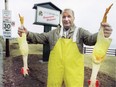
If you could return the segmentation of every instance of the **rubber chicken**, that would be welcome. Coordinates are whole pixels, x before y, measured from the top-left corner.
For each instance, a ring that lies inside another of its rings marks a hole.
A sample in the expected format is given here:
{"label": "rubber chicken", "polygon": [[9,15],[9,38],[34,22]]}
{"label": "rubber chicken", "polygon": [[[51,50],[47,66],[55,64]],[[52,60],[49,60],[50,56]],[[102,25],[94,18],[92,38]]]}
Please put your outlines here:
{"label": "rubber chicken", "polygon": [[[103,62],[105,58],[107,51],[111,43],[112,39],[110,38],[105,38],[104,35],[103,31],[103,27],[101,25],[99,32],[98,31],[97,41],[94,47],[92,55],[92,72],[90,80],[87,82],[89,83],[89,87],[99,87],[99,81],[97,80],[96,79],[100,66],[101,62]],[[107,7],[104,15],[103,18],[102,23],[106,23],[107,21],[107,15],[113,4],[111,4],[108,8]]]}
{"label": "rubber chicken", "polygon": [[[28,44],[26,40],[26,34],[24,33],[22,33],[22,36],[18,38],[18,42],[21,54],[22,54],[23,58],[23,66],[21,70],[21,72],[24,76],[28,75],[28,69],[29,71],[28,65],[28,61],[27,63],[28,57]],[[24,17],[20,16],[20,13],[19,15],[21,26],[23,29],[24,21]]]}

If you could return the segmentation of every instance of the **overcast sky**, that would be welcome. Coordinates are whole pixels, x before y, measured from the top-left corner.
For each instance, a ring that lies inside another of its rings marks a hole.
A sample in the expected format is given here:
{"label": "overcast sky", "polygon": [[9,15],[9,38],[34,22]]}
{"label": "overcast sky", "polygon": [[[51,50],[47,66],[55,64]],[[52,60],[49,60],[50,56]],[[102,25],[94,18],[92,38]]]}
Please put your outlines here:
{"label": "overcast sky", "polygon": [[[100,26],[100,23],[102,19],[104,13],[107,7],[113,3],[115,3],[114,4],[111,9],[108,15],[108,23],[112,26],[113,30],[113,32],[111,36],[112,39],[111,48],[116,48],[116,30],[116,0],[72,0],[74,1],[70,0],[8,0],[9,2],[9,10],[13,11],[12,12],[12,21],[16,22],[14,27],[12,27],[12,37],[16,37],[18,36],[17,33],[18,26],[20,26],[19,18],[18,13],[20,13],[23,17],[24,15],[25,21],[25,27],[30,31],[35,32],[39,32],[39,33],[43,32],[43,26],[35,25],[33,25],[35,18],[35,9],[32,9],[34,5],[34,4],[48,2],[50,1],[62,10],[65,8],[70,8],[74,10],[75,14],[75,23],[77,27],[82,27],[88,30],[92,33],[93,33],[97,32]],[[2,35],[2,11],[5,7],[4,2],[4,0],[0,0],[0,31],[0,35]]]}

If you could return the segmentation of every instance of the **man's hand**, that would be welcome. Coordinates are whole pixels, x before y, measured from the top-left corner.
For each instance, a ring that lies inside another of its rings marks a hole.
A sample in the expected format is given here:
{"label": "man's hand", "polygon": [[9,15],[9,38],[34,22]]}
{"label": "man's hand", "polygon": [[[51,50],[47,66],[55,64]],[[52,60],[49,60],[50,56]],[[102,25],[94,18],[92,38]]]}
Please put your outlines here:
{"label": "man's hand", "polygon": [[21,28],[23,27],[18,27],[18,34],[21,38],[23,32],[24,33],[27,35],[28,33],[27,29],[25,27]]}
{"label": "man's hand", "polygon": [[101,26],[105,29],[103,30],[104,32],[104,37],[108,38],[108,36],[109,38],[112,33],[112,30],[111,26],[107,23],[101,23]]}

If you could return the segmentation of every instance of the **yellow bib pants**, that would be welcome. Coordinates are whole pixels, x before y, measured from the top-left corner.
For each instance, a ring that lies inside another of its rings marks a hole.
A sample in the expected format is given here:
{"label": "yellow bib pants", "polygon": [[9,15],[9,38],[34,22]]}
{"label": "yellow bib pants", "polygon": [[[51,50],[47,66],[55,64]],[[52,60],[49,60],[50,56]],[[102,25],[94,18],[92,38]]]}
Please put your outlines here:
{"label": "yellow bib pants", "polygon": [[84,58],[83,53],[82,55],[79,51],[76,43],[71,40],[73,39],[68,39],[60,38],[57,42],[50,54],[48,65],[48,76],[47,87],[62,87],[62,82],[64,81],[66,87],[83,87],[84,75]]}

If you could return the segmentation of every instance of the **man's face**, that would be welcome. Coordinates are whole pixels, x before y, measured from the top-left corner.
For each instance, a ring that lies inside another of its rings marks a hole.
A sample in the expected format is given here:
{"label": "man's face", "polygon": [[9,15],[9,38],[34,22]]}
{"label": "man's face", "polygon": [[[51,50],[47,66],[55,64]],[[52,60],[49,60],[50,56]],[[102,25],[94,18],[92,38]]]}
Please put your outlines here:
{"label": "man's face", "polygon": [[64,28],[66,29],[70,29],[73,24],[74,21],[74,17],[71,11],[64,11],[62,15],[62,23]]}

